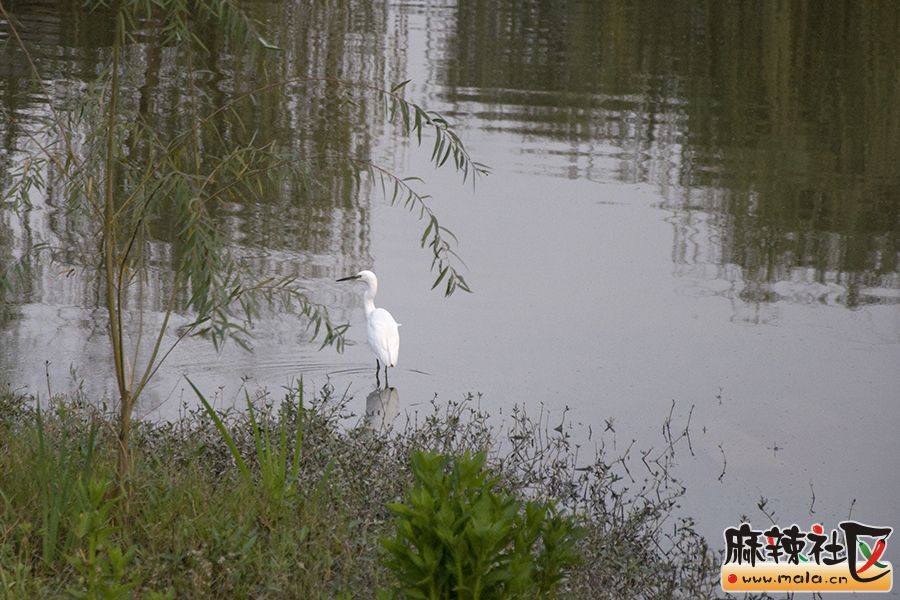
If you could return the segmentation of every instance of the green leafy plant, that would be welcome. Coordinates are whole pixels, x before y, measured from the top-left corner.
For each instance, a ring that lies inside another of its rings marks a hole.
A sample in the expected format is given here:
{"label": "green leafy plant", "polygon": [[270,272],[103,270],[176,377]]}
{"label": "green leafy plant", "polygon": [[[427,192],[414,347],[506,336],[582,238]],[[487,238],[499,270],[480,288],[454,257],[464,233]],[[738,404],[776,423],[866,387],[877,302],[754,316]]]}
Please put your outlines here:
{"label": "green leafy plant", "polygon": [[388,508],[395,516],[394,536],[381,540],[387,552],[386,564],[396,576],[398,584],[394,592],[398,597],[429,599],[457,598],[461,599],[518,598],[529,596],[553,597],[568,569],[578,561],[575,545],[579,531],[572,518],[558,513],[553,503],[536,500],[523,501],[511,494],[495,490],[499,481],[485,469],[486,456],[483,452],[472,455],[467,451],[453,459],[441,454],[413,450],[410,464],[416,481],[403,503],[388,504]]}
{"label": "green leafy plant", "polygon": [[111,539],[116,530],[111,514],[117,503],[117,498],[109,497],[114,486],[111,480],[95,476],[86,482],[81,482],[78,488],[79,503],[82,509],[79,513],[73,531],[78,547],[67,559],[78,574],[78,586],[70,590],[73,597],[89,600],[100,599],[116,599],[126,597],[139,583],[129,566],[137,550],[133,545],[124,551]]}

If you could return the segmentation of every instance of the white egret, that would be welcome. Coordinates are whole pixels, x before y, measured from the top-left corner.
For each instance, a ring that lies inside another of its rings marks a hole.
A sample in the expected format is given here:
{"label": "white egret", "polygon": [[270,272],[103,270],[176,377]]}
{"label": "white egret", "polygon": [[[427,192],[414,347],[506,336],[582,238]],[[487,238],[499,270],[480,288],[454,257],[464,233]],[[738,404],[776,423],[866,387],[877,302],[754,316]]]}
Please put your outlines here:
{"label": "white egret", "polygon": [[367,287],[364,296],[364,304],[367,320],[367,335],[368,343],[376,357],[376,382],[380,387],[380,364],[384,362],[385,372],[385,384],[388,385],[387,367],[396,367],[399,353],[399,325],[387,310],[374,307],[374,298],[377,292],[378,285],[376,276],[372,271],[362,270],[358,274],[335,280],[339,282],[346,281],[360,281],[366,283]]}

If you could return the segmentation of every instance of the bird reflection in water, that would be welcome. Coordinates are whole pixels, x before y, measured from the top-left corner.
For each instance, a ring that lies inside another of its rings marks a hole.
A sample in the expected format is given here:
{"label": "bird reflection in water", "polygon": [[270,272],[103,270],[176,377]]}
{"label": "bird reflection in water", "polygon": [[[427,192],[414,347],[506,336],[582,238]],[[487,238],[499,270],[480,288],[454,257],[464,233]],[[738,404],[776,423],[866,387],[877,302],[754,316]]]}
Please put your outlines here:
{"label": "bird reflection in water", "polygon": [[399,414],[399,394],[396,387],[385,387],[376,389],[367,395],[366,404],[365,419],[367,424],[374,430],[385,430],[390,428]]}

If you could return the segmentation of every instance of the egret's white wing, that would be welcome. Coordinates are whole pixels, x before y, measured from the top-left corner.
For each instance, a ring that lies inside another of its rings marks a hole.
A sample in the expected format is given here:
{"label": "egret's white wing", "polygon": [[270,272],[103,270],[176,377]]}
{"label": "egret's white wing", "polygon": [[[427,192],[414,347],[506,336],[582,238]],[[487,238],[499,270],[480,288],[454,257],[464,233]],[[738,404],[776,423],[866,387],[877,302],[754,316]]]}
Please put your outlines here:
{"label": "egret's white wing", "polygon": [[368,341],[371,348],[381,362],[391,367],[396,366],[399,353],[399,335],[398,324],[387,310],[378,307],[370,315],[368,319]]}

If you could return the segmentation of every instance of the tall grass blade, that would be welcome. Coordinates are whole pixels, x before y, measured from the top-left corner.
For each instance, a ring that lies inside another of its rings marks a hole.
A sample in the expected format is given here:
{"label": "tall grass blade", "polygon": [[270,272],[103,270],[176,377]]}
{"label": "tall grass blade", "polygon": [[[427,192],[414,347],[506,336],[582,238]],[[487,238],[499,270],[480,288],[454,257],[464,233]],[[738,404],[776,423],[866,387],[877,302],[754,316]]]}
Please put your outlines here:
{"label": "tall grass blade", "polygon": [[222,420],[193,382],[187,377],[185,377],[199,399],[208,415],[212,420],[227,446],[240,472],[248,484],[252,483],[252,478],[251,473],[246,463],[240,453],[232,437],[229,433]]}
{"label": "tall grass blade", "polygon": [[299,475],[299,471],[301,455],[303,434],[302,431],[302,420],[304,412],[303,397],[304,385],[302,375],[298,385],[298,399],[297,412],[295,418],[295,435],[291,477],[296,480]]}

